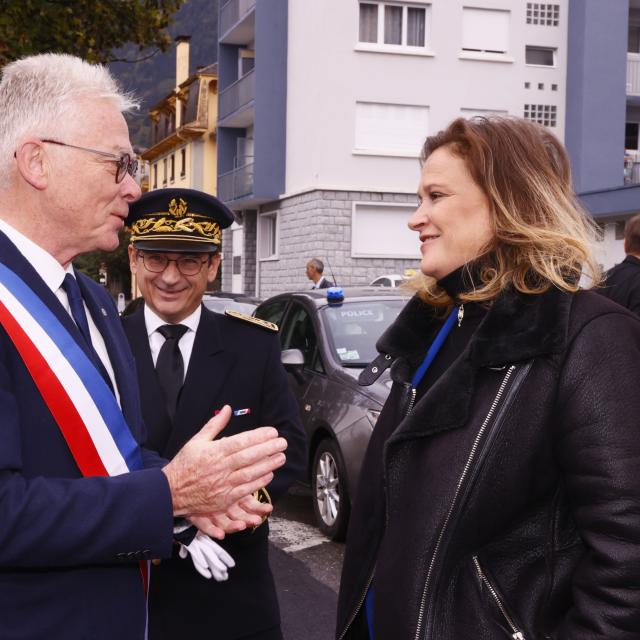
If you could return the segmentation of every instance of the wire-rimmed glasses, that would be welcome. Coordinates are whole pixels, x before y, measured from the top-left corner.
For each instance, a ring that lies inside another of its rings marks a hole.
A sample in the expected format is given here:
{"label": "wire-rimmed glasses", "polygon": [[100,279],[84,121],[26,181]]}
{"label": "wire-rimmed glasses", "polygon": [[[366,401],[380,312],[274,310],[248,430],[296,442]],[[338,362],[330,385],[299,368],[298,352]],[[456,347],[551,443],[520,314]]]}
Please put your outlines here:
{"label": "wire-rimmed glasses", "polygon": [[183,256],[173,259],[162,253],[137,251],[137,256],[142,259],[144,265],[147,270],[154,273],[160,273],[164,271],[170,262],[175,262],[178,270],[183,276],[193,276],[200,273],[204,264],[209,263],[209,255],[204,259],[192,256]]}
{"label": "wire-rimmed glasses", "polygon": [[117,184],[122,182],[127,174],[133,177],[136,175],[138,167],[138,160],[133,157],[128,153],[124,153],[120,155],[66,143],[51,139],[42,139],[42,142],[81,150],[99,155],[107,158],[116,163],[117,169],[115,179]]}

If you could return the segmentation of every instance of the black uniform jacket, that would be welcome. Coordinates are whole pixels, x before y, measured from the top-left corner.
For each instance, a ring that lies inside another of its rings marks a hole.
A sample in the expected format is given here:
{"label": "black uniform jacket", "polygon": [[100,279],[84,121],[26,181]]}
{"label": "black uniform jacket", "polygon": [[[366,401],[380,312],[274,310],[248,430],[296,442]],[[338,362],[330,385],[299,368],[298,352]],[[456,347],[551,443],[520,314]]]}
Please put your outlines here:
{"label": "black uniform jacket", "polygon": [[615,266],[607,272],[606,277],[605,285],[599,292],[632,311],[640,316],[640,259],[628,254],[624,261]]}
{"label": "black uniform jacket", "polygon": [[[277,472],[268,490],[274,502],[284,493],[294,480],[302,476],[306,461],[306,444],[297,405],[289,389],[286,374],[280,360],[280,348],[277,335],[241,320],[220,315],[203,308],[175,418],[167,440],[163,436],[168,419],[152,360],[144,318],[144,310],[141,306],[135,313],[122,319],[135,358],[140,385],[143,415],[149,434],[148,446],[170,458],[226,403],[234,410],[249,409],[251,413],[233,418],[220,435],[231,435],[260,426],[274,426],[288,442],[286,465]],[[228,581],[220,583],[205,579],[196,572],[189,558],[166,560],[152,570],[150,596],[150,640],[209,637],[224,640],[242,637],[279,624],[279,610],[272,576],[268,563],[268,522],[257,529],[229,535],[220,543],[235,560],[236,566],[230,570]]]}
{"label": "black uniform jacket", "polygon": [[566,294],[554,289],[535,297],[506,292],[493,303],[463,352],[408,412],[411,375],[442,322],[416,296],[377,344],[380,351],[396,358],[390,372],[395,383],[370,440],[350,522],[338,607],[337,638],[368,638],[361,603],[373,575],[375,640],[501,640],[509,638],[568,640],[638,640],[640,628],[640,319],[593,292]]}

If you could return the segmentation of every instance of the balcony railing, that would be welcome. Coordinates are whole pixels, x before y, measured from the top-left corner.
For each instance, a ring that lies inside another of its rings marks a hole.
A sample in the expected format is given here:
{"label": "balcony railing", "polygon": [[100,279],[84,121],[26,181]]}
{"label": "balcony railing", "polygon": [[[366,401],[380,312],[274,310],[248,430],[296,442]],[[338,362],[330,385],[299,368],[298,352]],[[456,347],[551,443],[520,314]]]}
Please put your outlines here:
{"label": "balcony railing", "polygon": [[247,14],[255,7],[256,0],[229,0],[222,8],[220,14],[220,18],[219,33],[223,35],[225,34],[240,21]]}
{"label": "balcony railing", "polygon": [[253,191],[254,165],[255,164],[251,163],[221,175],[218,177],[217,190],[218,198],[224,202],[231,202],[240,198],[251,195]]}
{"label": "balcony railing", "polygon": [[218,119],[221,120],[235,112],[255,99],[255,72],[252,70],[246,74],[219,94],[218,111]]}
{"label": "balcony railing", "polygon": [[627,80],[626,93],[630,96],[640,96],[640,53],[627,53]]}

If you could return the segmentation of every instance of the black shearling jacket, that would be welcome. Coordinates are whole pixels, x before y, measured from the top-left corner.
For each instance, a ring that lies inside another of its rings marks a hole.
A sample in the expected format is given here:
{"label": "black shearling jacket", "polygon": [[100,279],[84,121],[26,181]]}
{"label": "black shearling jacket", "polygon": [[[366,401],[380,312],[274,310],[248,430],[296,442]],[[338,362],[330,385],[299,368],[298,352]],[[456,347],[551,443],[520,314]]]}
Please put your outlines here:
{"label": "black shearling jacket", "polygon": [[337,639],[368,639],[361,601],[374,574],[375,640],[500,640],[504,639],[623,640],[640,639],[640,319],[593,292],[569,294],[553,289],[537,297],[505,292],[494,302],[462,354],[406,414],[416,354],[423,355],[442,322],[415,296],[378,343],[379,352],[393,356],[391,372],[394,385],[371,438],[350,522],[338,607]]}

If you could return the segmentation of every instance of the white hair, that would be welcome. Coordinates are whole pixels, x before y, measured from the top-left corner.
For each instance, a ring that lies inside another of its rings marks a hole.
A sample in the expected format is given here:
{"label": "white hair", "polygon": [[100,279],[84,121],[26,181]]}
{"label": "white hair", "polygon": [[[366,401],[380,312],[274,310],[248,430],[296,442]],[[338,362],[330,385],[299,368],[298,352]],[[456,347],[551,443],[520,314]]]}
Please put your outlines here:
{"label": "white hair", "polygon": [[110,100],[120,112],[127,112],[140,106],[135,98],[122,90],[118,83],[105,66],[89,63],[72,55],[48,53],[27,57],[10,63],[3,68],[0,84],[0,186],[6,186],[15,152],[21,140],[29,136],[55,138],[66,125],[82,121],[82,108],[79,101],[85,98]]}

